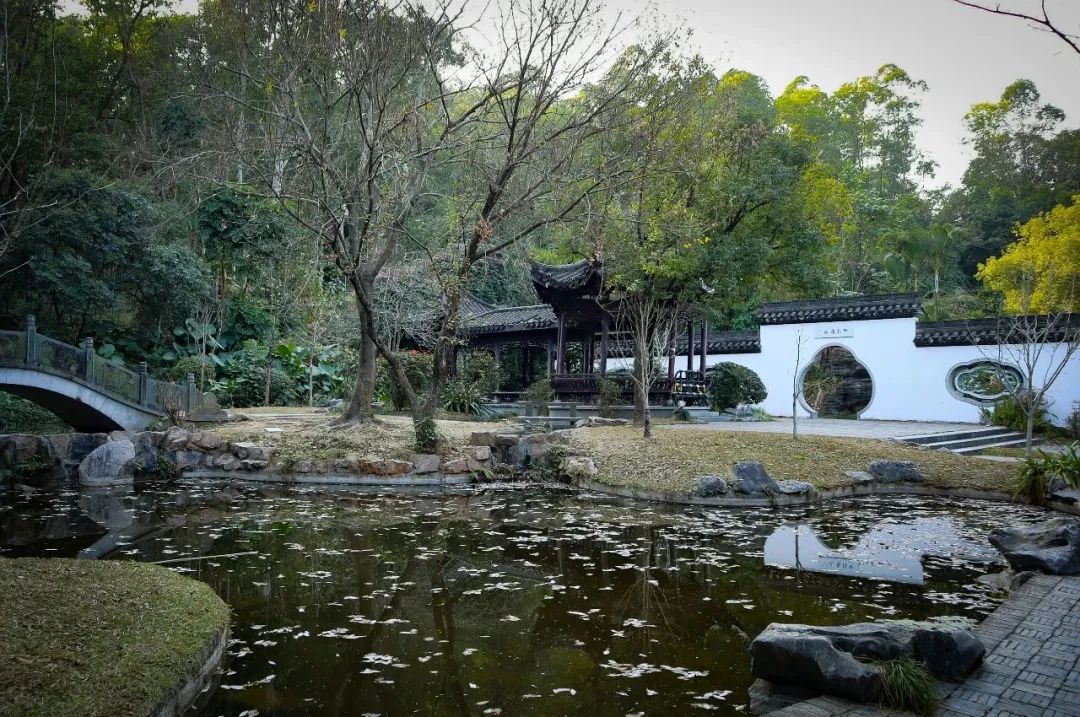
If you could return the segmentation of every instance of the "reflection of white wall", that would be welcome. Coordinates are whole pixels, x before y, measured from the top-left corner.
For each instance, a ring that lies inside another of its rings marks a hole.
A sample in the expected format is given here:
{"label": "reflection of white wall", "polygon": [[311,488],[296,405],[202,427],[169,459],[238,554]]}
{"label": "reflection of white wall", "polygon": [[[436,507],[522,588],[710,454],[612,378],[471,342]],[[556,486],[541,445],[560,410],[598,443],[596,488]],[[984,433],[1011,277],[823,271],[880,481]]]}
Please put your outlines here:
{"label": "reflection of white wall", "polygon": [[[798,372],[803,372],[821,350],[828,346],[842,346],[867,368],[873,382],[873,398],[860,417],[866,419],[948,421],[977,423],[980,419],[980,407],[953,394],[949,387],[949,375],[958,365],[988,358],[998,358],[995,346],[916,347],[914,339],[917,320],[913,318],[770,325],[760,328],[761,352],[748,354],[711,354],[706,358],[709,366],[725,361],[741,364],[757,372],[768,390],[768,397],[762,406],[769,414],[790,417],[796,349],[801,336],[803,343]],[[1078,353],[1055,383],[1048,396],[1049,409],[1056,423],[1063,423],[1080,397],[1080,357]],[[1059,345],[1055,350],[1046,349],[1036,376],[1042,377],[1062,349]],[[608,362],[611,369],[629,364],[623,359]],[[800,402],[799,416],[811,415],[804,404]]]}

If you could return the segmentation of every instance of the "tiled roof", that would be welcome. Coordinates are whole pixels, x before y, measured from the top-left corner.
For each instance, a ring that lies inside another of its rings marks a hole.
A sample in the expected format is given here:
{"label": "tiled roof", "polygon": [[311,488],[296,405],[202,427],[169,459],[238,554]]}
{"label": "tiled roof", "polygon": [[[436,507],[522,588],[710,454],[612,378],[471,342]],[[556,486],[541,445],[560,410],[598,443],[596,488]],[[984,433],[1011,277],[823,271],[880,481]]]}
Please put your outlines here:
{"label": "tiled roof", "polygon": [[557,325],[557,320],[554,312],[551,307],[545,304],[537,305],[491,308],[481,313],[463,317],[463,326],[466,332],[472,334],[519,330],[541,329],[552,328]]}
{"label": "tiled roof", "polygon": [[1060,341],[1065,338],[1066,333],[1075,334],[1080,331],[1080,315],[1075,314],[1070,316],[1060,316],[1055,319],[1056,326],[1046,332],[1045,317],[990,319],[978,319],[917,323],[914,342],[917,347],[932,347],[984,345],[996,345],[1001,340],[1019,343],[1022,336],[1034,334],[1033,338]]}
{"label": "tiled roof", "polygon": [[598,261],[583,259],[574,263],[563,265],[551,265],[535,262],[531,263],[530,270],[532,281],[539,287],[567,291],[577,291],[584,288],[602,272],[602,266]]}
{"label": "tiled roof", "polygon": [[889,294],[769,303],[761,305],[756,312],[759,325],[788,324],[916,317],[921,311],[921,300],[919,294]]}
{"label": "tiled roof", "polygon": [[467,294],[462,303],[460,311],[463,317],[468,317],[477,316],[497,308],[495,306],[484,301],[471,294]]}

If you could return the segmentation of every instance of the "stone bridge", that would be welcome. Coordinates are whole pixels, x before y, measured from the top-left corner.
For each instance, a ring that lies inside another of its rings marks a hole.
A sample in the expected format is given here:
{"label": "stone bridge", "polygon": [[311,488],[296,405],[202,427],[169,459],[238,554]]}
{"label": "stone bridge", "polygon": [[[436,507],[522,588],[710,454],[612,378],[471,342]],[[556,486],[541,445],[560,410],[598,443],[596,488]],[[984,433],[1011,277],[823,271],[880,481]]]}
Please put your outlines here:
{"label": "stone bridge", "polygon": [[81,432],[101,432],[115,430],[143,430],[157,419],[170,415],[192,421],[207,420],[223,420],[226,416],[217,405],[212,395],[198,390],[191,375],[181,384],[155,380],[149,376],[145,361],[134,371],[96,355],[92,339],[85,339],[78,348],[37,333],[35,319],[30,316],[23,331],[0,331],[0,390],[25,398],[53,412],[74,429]]}

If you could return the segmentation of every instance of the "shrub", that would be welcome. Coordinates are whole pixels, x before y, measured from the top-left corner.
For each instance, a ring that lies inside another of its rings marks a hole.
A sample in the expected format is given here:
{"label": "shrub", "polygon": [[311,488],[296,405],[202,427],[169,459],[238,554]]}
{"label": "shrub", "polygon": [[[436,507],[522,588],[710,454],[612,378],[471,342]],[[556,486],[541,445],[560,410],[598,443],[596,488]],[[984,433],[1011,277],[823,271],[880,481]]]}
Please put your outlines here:
{"label": "shrub", "polygon": [[[426,392],[431,385],[433,368],[433,359],[431,354],[413,351],[399,353],[398,357],[402,361],[405,374],[415,391],[422,393]],[[398,383],[386,361],[380,357],[377,366],[376,393],[383,400],[387,401],[394,410],[402,410],[409,407],[409,402],[405,389]]]}
{"label": "shrub", "polygon": [[1074,439],[1080,440],[1080,405],[1079,407],[1074,408],[1067,419],[1066,430],[1069,436]]}
{"label": "shrub", "polygon": [[451,412],[463,414],[478,415],[482,412],[485,394],[481,391],[478,384],[468,382],[459,377],[447,383],[442,392],[442,401],[444,409]]}
{"label": "shrub", "polygon": [[913,712],[920,715],[933,715],[939,703],[937,681],[922,663],[908,659],[898,659],[879,662],[876,666],[881,670],[883,687],[882,703],[891,708]]}
{"label": "shrub", "polygon": [[614,417],[614,408],[621,403],[622,397],[622,387],[618,382],[604,378],[597,381],[597,402],[600,416],[606,418],[610,418]]}
{"label": "shrub", "polygon": [[1080,489],[1080,442],[1073,442],[1064,452],[1046,456],[1049,466],[1049,472],[1053,475],[1062,479],[1074,488]]}
{"label": "shrub", "polygon": [[1047,467],[1042,459],[1031,457],[1026,460],[1018,473],[1013,486],[1013,495],[1018,497],[1033,505],[1045,505],[1047,490]]}
{"label": "shrub", "polygon": [[767,392],[761,380],[755,372],[741,365],[730,362],[722,362],[712,368],[709,384],[709,397],[711,408],[719,413],[734,408],[741,404],[756,404],[766,399]]}
{"label": "shrub", "polygon": [[521,394],[521,400],[525,402],[548,402],[554,399],[554,395],[553,390],[549,381],[546,377],[541,377],[528,386]]}
{"label": "shrub", "polygon": [[[1021,432],[1026,432],[1027,424],[1027,417],[1024,409],[1019,400],[1011,396],[1006,396],[996,401],[990,410],[984,410],[984,414],[991,424],[1008,428]],[[1035,409],[1034,428],[1035,432],[1044,432],[1052,428],[1047,416],[1046,405],[1043,400]]]}
{"label": "shrub", "polygon": [[486,396],[490,395],[499,389],[502,379],[502,369],[492,353],[481,351],[469,351],[462,360],[457,378],[475,386],[479,392]]}
{"label": "shrub", "polygon": [[63,433],[72,430],[59,417],[47,410],[25,399],[0,391],[0,433],[31,433],[36,434]]}
{"label": "shrub", "polygon": [[[211,382],[210,389],[223,407],[242,407],[264,405],[268,362],[270,358],[268,348],[252,340],[246,340],[239,350],[217,357],[222,379]],[[297,387],[290,377],[278,366],[273,366],[270,371],[270,403],[274,405],[286,405],[297,400]]]}
{"label": "shrub", "polygon": [[179,358],[167,368],[167,379],[178,383],[184,382],[189,374],[195,377],[196,384],[201,390],[205,390],[209,383],[216,378],[216,368],[212,358],[201,354],[196,354]]}

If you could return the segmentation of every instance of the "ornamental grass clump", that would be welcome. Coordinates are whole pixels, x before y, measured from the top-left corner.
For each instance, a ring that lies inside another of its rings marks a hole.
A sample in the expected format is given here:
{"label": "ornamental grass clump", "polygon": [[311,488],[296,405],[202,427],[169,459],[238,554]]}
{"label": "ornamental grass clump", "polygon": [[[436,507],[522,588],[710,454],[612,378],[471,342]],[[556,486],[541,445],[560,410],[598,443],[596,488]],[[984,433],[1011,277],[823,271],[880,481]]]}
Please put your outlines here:
{"label": "ornamental grass clump", "polygon": [[875,663],[882,675],[882,687],[881,702],[884,706],[896,709],[909,711],[919,715],[933,715],[939,704],[938,682],[922,663],[911,659],[897,659]]}

